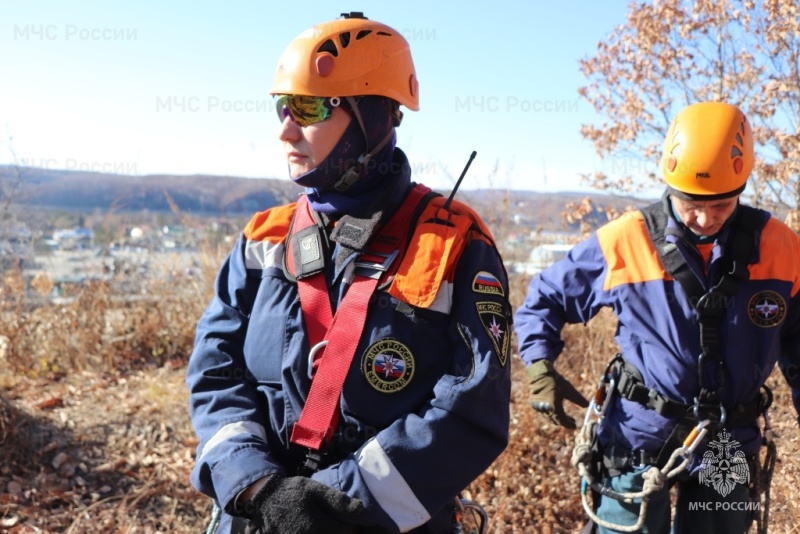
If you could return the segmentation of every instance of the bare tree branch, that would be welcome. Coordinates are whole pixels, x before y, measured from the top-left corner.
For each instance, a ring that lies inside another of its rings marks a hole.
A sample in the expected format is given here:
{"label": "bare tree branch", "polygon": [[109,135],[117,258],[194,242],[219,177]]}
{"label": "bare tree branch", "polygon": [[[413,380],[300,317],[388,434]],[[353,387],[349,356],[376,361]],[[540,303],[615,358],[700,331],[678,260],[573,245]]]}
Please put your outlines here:
{"label": "bare tree branch", "polygon": [[[605,158],[636,157],[656,163],[667,127],[677,111],[689,104],[705,100],[723,100],[739,106],[747,115],[753,127],[757,147],[757,161],[748,192],[759,205],[772,209],[782,207],[797,210],[800,205],[800,0],[661,0],[651,3],[630,3],[626,24],[619,26],[598,46],[596,55],[582,60],[579,66],[588,83],[578,91],[605,119],[601,124],[582,125],[581,134],[593,143],[598,154]],[[599,189],[631,192],[659,183],[659,176],[610,176],[600,173],[585,178]]]}

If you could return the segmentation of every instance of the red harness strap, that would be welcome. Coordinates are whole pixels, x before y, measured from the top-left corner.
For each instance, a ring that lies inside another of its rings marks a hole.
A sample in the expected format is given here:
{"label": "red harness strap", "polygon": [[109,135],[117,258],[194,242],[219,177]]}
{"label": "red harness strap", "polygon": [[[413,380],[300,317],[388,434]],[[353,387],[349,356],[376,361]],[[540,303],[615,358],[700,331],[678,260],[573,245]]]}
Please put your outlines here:
{"label": "red harness strap", "polygon": [[[418,184],[387,223],[372,240],[370,251],[357,258],[354,279],[337,309],[336,315],[332,316],[324,270],[306,278],[298,279],[298,292],[312,352],[320,342],[327,342],[299,420],[294,426],[290,441],[317,451],[331,439],[338,423],[338,406],[342,388],[364,328],[370,299],[380,281],[392,276],[399,265],[407,239],[413,216],[419,203],[431,189]],[[305,197],[301,197],[297,207],[293,233],[316,223]],[[288,266],[292,269],[292,251],[287,250]]]}
{"label": "red harness strap", "polygon": [[[303,279],[298,279],[298,290],[310,347],[316,347],[325,337],[332,322],[332,314],[325,275],[324,271]],[[298,202],[293,222],[290,230],[293,235],[316,224],[306,197],[302,196]],[[296,274],[294,262],[293,240],[289,237],[286,241],[286,254],[287,266],[292,274]],[[326,252],[320,248],[320,254]],[[298,246],[303,247],[302,240]]]}

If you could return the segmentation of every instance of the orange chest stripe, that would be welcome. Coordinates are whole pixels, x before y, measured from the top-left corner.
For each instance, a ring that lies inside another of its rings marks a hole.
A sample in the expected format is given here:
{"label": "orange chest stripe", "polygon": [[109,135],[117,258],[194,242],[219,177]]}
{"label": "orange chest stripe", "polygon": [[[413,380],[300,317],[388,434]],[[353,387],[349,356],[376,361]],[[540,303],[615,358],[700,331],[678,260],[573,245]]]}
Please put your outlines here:
{"label": "orange chest stripe", "polygon": [[750,280],[762,280],[773,279],[792,282],[792,296],[797,295],[800,290],[800,237],[782,223],[774,218],[770,218],[764,228],[759,245],[759,264],[750,265]]}
{"label": "orange chest stripe", "polygon": [[627,213],[597,230],[597,239],[608,266],[608,271],[603,290],[609,290],[622,285],[657,280],[671,280],[672,278],[663,268],[654,246],[651,241],[641,212],[637,211]]}
{"label": "orange chest stripe", "polygon": [[[631,212],[608,224],[597,231],[598,242],[608,266],[608,272],[604,285],[604,291],[621,285],[657,280],[672,280],[671,276],[663,269],[654,246],[650,240],[644,220],[640,212]],[[779,221],[771,217],[762,231],[759,247],[760,262],[749,266],[751,280],[776,280],[787,281],[792,284],[792,296],[797,295],[800,290],[800,237]]]}

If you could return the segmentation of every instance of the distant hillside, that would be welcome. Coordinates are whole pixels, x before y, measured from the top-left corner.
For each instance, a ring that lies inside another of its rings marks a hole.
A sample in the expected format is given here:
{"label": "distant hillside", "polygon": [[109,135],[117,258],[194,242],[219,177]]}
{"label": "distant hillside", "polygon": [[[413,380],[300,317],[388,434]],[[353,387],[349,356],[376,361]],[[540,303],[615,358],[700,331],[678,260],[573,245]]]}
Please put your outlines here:
{"label": "distant hillside", "polygon": [[289,180],[258,179],[224,176],[194,175],[190,176],[164,175],[137,176],[77,171],[53,170],[25,167],[0,166],[0,192],[7,191],[11,184],[19,183],[12,202],[19,204],[76,210],[108,209],[137,211],[145,209],[153,211],[171,211],[169,198],[180,211],[195,213],[252,213],[276,205],[286,203],[302,190]]}
{"label": "distant hillside", "polygon": [[[140,176],[8,166],[0,166],[0,202],[4,195],[12,195],[11,201],[15,204],[84,211],[102,210],[127,211],[171,211],[170,199],[181,212],[201,214],[249,214],[294,200],[303,189],[287,179],[253,179],[229,176],[192,175],[154,175]],[[460,190],[455,198],[469,203],[491,224],[503,219],[517,218],[522,225],[547,230],[565,230],[561,215],[567,204],[580,202],[588,194],[571,192],[557,193],[543,193],[528,191],[485,190]],[[627,197],[602,196],[598,193],[595,198],[598,209],[610,205],[620,210],[631,205],[643,205],[643,201]],[[592,216],[602,223],[603,215],[599,212]]]}
{"label": "distant hillside", "polygon": [[502,217],[509,221],[513,221],[516,225],[538,230],[553,231],[577,230],[579,226],[577,223],[569,225],[565,222],[563,215],[569,204],[580,204],[587,196],[592,198],[595,210],[584,218],[593,227],[597,227],[609,221],[604,210],[609,207],[621,212],[631,207],[641,207],[653,202],[656,199],[642,199],[626,196],[605,195],[601,193],[569,192],[544,193],[535,191],[475,190],[467,190],[458,192],[457,198],[470,204],[484,217],[491,227],[496,227]]}

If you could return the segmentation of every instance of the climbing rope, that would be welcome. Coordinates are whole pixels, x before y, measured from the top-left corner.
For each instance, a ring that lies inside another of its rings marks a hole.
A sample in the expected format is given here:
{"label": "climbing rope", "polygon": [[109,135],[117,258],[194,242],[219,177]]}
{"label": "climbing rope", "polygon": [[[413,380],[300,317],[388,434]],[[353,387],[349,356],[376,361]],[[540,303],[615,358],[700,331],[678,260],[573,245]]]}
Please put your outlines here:
{"label": "climbing rope", "polygon": [[211,517],[209,521],[209,524],[204,534],[215,534],[220,522],[222,510],[216,501],[214,499],[213,504]]}
{"label": "climbing rope", "polygon": [[[680,447],[675,449],[662,469],[652,466],[642,474],[644,482],[642,490],[637,492],[619,492],[606,487],[596,480],[589,466],[592,460],[592,443],[596,429],[597,422],[584,424],[577,436],[571,462],[578,470],[582,478],[581,487],[581,498],[583,507],[589,517],[597,524],[605,528],[622,532],[635,532],[642,528],[646,520],[647,506],[650,495],[663,489],[667,480],[672,479],[686,469],[696,448],[705,438],[710,420],[705,420],[695,427]],[[596,493],[627,503],[641,502],[637,522],[631,525],[620,525],[601,519],[594,511],[589,499],[589,488]],[[675,465],[680,458],[680,464]]]}
{"label": "climbing rope", "polygon": [[[571,463],[577,468],[581,477],[581,498],[583,507],[587,514],[595,523],[608,529],[624,532],[635,532],[643,527],[646,519],[648,498],[654,493],[663,489],[667,481],[685,471],[690,462],[695,449],[702,443],[708,431],[709,420],[704,420],[693,429],[681,446],[674,450],[662,469],[652,466],[643,473],[643,486],[640,492],[618,492],[605,486],[596,479],[590,466],[592,462],[592,447],[599,421],[603,419],[609,403],[609,398],[615,389],[615,379],[606,373],[587,411],[583,426],[576,437]],[[777,451],[772,432],[768,408],[772,401],[770,392],[762,413],[765,422],[762,434],[766,453],[762,464],[757,455],[753,463],[753,474],[751,490],[751,500],[759,504],[759,511],[755,516],[756,530],[757,534],[768,534],[771,481],[774,473]],[[612,498],[625,503],[641,502],[638,519],[633,525],[620,525],[601,519],[594,511],[589,499],[589,489],[598,494]]]}
{"label": "climbing rope", "polygon": [[[777,448],[773,438],[770,419],[768,411],[764,410],[764,417],[765,423],[763,434],[763,443],[766,447],[766,452],[763,464],[760,463],[758,455],[755,459],[754,464],[753,486],[751,496],[752,501],[761,505],[755,517],[756,529],[756,534],[767,534],[768,530],[770,501],[771,501],[771,482],[775,467],[775,463],[777,458]],[[762,493],[764,495],[763,502],[763,506],[761,497]]]}

